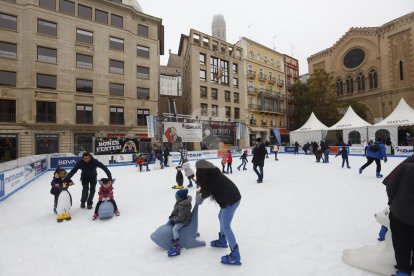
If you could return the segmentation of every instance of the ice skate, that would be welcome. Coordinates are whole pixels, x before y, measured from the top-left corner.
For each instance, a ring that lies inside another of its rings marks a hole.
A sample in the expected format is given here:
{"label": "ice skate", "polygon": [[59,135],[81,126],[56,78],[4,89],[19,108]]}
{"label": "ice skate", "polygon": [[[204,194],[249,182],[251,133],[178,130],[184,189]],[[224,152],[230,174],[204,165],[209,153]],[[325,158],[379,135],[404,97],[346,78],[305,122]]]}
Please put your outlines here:
{"label": "ice skate", "polygon": [[180,252],[179,239],[175,240],[172,240],[173,246],[172,248],[171,248],[167,251],[168,257],[171,257],[180,255]]}
{"label": "ice skate", "polygon": [[225,264],[236,265],[241,265],[240,258],[241,260],[238,246],[237,244],[231,251],[231,253],[227,255],[221,257],[221,263]]}
{"label": "ice skate", "polygon": [[65,220],[71,220],[71,215],[68,213],[64,214],[63,215]]}
{"label": "ice skate", "polygon": [[171,189],[182,189],[185,187],[182,185],[176,185],[171,187],[173,188]]}
{"label": "ice skate", "polygon": [[219,239],[211,241],[210,245],[213,247],[226,248],[228,247],[226,237],[225,239],[225,235],[221,235],[219,232]]}

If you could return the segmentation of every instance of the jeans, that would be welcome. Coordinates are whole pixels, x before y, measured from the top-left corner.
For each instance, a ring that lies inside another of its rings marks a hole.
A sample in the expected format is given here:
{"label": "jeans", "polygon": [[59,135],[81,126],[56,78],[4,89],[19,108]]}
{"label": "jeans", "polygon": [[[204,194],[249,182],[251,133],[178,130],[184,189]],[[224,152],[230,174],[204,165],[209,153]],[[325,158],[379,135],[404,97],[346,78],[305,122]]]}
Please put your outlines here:
{"label": "jeans", "polygon": [[[254,164],[253,169],[258,176],[258,180],[261,181],[263,180],[263,175],[264,177],[263,170],[263,166],[259,166],[255,165]],[[260,173],[257,169],[258,166],[260,171]]]}
{"label": "jeans", "polygon": [[243,165],[243,169],[247,168],[246,167],[247,161],[244,159],[242,159],[242,164],[241,164],[236,168],[240,169]]}
{"label": "jeans", "polygon": [[[98,213],[99,208],[103,201],[98,201],[98,203],[96,205],[95,210],[95,214],[99,214]],[[117,205],[114,199],[110,199],[109,201],[113,204],[114,208],[114,211],[118,210]]]}
{"label": "jeans", "polygon": [[348,157],[346,157],[342,159],[342,167],[344,167],[345,161],[347,166],[349,169],[349,164]]}
{"label": "jeans", "polygon": [[229,163],[228,161],[227,166],[227,173],[230,173],[228,172],[232,173],[232,163],[231,162]]}
{"label": "jeans", "polygon": [[326,163],[330,162],[329,161],[329,149],[326,149],[324,152],[324,157],[326,158],[324,158]]}
{"label": "jeans", "polygon": [[173,239],[175,240],[179,239],[179,232],[181,229],[182,228],[185,226],[183,223],[178,223],[174,224],[172,231],[173,231]]}
{"label": "jeans", "polygon": [[277,156],[278,152],[274,152],[275,156],[275,160],[278,160]]}
{"label": "jeans", "polygon": [[83,186],[81,199],[81,203],[83,203],[87,202],[87,205],[93,205],[93,200],[95,192],[95,189],[97,181],[97,177],[95,176],[91,178],[82,178],[82,186]]}
{"label": "jeans", "polygon": [[220,233],[225,235],[231,249],[233,249],[236,245],[237,244],[236,239],[233,232],[231,228],[231,223],[235,212],[237,208],[238,208],[240,204],[240,199],[239,201],[235,203],[224,208],[221,208],[219,213],[218,216],[220,223]]}

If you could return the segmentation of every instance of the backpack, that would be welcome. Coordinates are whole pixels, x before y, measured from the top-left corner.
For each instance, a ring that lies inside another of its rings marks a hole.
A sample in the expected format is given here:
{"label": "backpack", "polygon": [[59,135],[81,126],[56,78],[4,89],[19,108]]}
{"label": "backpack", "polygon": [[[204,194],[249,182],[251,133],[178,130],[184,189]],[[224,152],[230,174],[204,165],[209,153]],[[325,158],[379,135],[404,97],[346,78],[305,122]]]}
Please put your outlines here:
{"label": "backpack", "polygon": [[369,150],[372,152],[377,152],[379,149],[379,145],[376,143],[375,143],[373,144],[369,147]]}

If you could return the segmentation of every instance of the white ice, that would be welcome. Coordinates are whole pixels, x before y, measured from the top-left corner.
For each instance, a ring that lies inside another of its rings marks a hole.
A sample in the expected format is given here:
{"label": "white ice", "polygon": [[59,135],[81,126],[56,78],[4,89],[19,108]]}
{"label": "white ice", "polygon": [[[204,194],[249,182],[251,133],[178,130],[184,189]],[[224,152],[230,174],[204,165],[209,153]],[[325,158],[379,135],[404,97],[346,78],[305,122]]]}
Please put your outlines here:
{"label": "white ice", "polygon": [[[80,209],[79,204],[81,191],[80,174],[74,176],[75,185],[70,189],[73,199],[72,220],[58,224],[52,211],[53,197],[49,192],[53,172],[48,172],[11,197],[0,204],[0,275],[8,276],[21,275],[71,275],[181,275],[199,276],[204,275],[313,275],[317,276],[340,275],[373,275],[346,265],[341,259],[343,250],[375,244],[380,226],[374,218],[374,213],[384,208],[387,203],[385,187],[375,176],[375,164],[370,165],[360,176],[357,169],[366,161],[364,157],[350,157],[351,169],[341,168],[341,158],[332,156],[329,164],[316,163],[314,156],[279,154],[279,162],[271,156],[265,162],[264,183],[258,184],[250,162],[247,171],[237,171],[238,158],[234,159],[232,179],[240,189],[242,196],[241,204],[234,217],[232,227],[239,245],[242,259],[242,266],[227,266],[220,263],[220,256],[230,253],[228,249],[205,247],[183,250],[180,256],[170,258],[150,240],[149,236],[157,227],[166,222],[174,204],[176,191],[170,188],[175,184],[175,168],[140,173],[135,166],[110,167],[116,180],[114,194],[122,216],[104,221],[91,221],[92,210]],[[200,238],[208,243],[217,237],[219,226],[218,217],[219,205],[206,199],[199,209],[199,226]],[[385,176],[404,159],[400,158],[389,158],[382,171]],[[99,170],[98,178],[104,176],[103,171]],[[211,161],[219,166],[220,159]],[[189,194],[195,195],[194,187]]]}

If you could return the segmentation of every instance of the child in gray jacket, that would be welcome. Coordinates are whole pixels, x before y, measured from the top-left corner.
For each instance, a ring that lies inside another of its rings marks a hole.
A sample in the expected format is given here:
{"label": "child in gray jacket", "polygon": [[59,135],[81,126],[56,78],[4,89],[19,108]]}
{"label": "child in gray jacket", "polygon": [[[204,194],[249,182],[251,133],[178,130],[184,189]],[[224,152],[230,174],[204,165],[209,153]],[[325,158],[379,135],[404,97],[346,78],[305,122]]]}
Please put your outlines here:
{"label": "child in gray jacket", "polygon": [[188,189],[182,189],[177,191],[175,195],[176,199],[176,204],[175,202],[174,208],[169,218],[170,223],[173,227],[172,232],[173,230],[173,238],[172,243],[173,247],[169,249],[167,253],[169,257],[180,255],[179,234],[179,230],[190,223],[192,206],[191,202],[193,197],[188,196]]}

